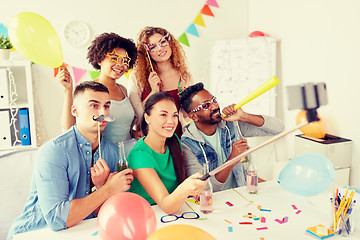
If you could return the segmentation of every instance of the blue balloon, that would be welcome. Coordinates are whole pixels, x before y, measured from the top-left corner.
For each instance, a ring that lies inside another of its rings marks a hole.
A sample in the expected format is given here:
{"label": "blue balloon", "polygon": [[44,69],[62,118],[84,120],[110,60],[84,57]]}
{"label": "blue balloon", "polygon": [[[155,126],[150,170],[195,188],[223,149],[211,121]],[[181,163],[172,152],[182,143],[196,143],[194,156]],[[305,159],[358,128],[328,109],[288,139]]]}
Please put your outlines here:
{"label": "blue balloon", "polygon": [[288,191],[299,195],[310,196],[315,195],[325,190],[330,186],[334,179],[335,171],[333,163],[329,159],[322,155],[318,154],[302,154],[292,159],[283,169],[280,173],[279,177],[279,181],[282,187],[283,187]]}

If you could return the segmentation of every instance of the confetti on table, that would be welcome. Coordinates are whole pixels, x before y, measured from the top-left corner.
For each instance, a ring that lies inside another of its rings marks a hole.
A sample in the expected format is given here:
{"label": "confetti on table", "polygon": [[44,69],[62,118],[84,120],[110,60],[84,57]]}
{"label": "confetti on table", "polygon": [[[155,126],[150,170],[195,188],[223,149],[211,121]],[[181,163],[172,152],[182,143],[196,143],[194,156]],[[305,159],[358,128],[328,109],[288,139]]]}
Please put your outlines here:
{"label": "confetti on table", "polygon": [[233,228],[232,227],[228,227],[228,232],[233,232]]}
{"label": "confetti on table", "polygon": [[271,212],[271,210],[267,209],[262,209],[262,208],[258,210],[263,211]]}
{"label": "confetti on table", "polygon": [[301,213],[301,210],[299,210],[295,213],[297,214]]}
{"label": "confetti on table", "polygon": [[266,218],[264,217],[261,218],[261,223],[265,223],[266,222]]}
{"label": "confetti on table", "polygon": [[242,217],[249,218],[255,218],[257,216],[251,215],[245,215]]}
{"label": "confetti on table", "polygon": [[96,231],[90,235],[94,236],[97,236],[98,235],[98,231]]}
{"label": "confetti on table", "polygon": [[234,205],[228,201],[227,200],[226,204],[231,207]]}
{"label": "confetti on table", "polygon": [[281,220],[277,219],[273,220],[279,223],[279,224],[283,224],[284,222]]}
{"label": "confetti on table", "polygon": [[257,208],[259,210],[262,208],[261,205],[258,205]]}
{"label": "confetti on table", "polygon": [[186,200],[195,204],[200,205],[200,202],[193,199],[188,199]]}
{"label": "confetti on table", "polygon": [[223,220],[227,222],[230,224],[231,224],[231,222],[225,219]]}
{"label": "confetti on table", "polygon": [[264,240],[264,237],[260,237],[260,240]]}
{"label": "confetti on table", "polygon": [[253,218],[253,220],[257,220],[256,221],[260,219],[261,218]]}
{"label": "confetti on table", "polygon": [[295,211],[296,209],[297,211],[297,207],[295,205],[291,205]]}
{"label": "confetti on table", "polygon": [[239,222],[239,224],[252,224],[252,222]]}
{"label": "confetti on table", "polygon": [[288,222],[288,217],[286,217],[288,216],[284,217],[282,221],[285,223]]}
{"label": "confetti on table", "polygon": [[265,227],[261,227],[263,228],[255,228],[258,230],[267,230],[269,228]]}

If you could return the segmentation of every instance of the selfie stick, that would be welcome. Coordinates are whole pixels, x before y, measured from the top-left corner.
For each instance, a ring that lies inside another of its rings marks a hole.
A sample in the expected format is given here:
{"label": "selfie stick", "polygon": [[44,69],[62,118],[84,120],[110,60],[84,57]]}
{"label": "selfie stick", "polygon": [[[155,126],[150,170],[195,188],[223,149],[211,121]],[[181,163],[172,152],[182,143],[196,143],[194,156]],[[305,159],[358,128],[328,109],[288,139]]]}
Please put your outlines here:
{"label": "selfie stick", "polygon": [[307,125],[310,122],[305,122],[298,125],[294,128],[287,131],[281,133],[275,136],[261,144],[257,146],[246,151],[230,160],[225,162],[224,164],[218,167],[206,174],[201,177],[200,180],[205,180],[219,172],[236,163],[249,154],[269,144],[287,135],[292,132],[293,132]]}

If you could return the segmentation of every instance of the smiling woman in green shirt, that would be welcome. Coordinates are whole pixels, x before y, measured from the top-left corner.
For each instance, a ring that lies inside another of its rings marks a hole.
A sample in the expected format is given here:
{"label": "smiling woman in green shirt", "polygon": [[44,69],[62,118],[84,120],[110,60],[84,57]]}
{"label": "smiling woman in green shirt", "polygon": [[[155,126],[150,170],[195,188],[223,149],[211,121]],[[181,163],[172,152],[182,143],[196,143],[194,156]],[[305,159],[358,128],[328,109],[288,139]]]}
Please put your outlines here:
{"label": "smiling woman in green shirt", "polygon": [[197,173],[185,179],[185,172],[181,144],[177,136],[174,132],[178,124],[178,112],[173,99],[167,92],[159,92],[151,96],[146,102],[141,127],[145,137],[139,140],[130,152],[128,157],[129,167],[133,169],[134,180],[131,185],[130,191],[138,194],[145,198],[151,204],[157,204],[162,210],[168,214],[174,213],[180,209],[188,196],[194,196],[199,194],[205,186],[206,181],[200,181],[201,174]]}

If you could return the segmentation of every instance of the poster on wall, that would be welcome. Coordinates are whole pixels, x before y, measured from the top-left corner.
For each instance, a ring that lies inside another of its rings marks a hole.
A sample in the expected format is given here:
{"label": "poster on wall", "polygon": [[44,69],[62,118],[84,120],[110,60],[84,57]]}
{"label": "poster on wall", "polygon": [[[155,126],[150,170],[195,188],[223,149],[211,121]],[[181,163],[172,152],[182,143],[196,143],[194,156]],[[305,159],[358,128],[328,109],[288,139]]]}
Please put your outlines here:
{"label": "poster on wall", "polygon": [[[221,108],[225,107],[231,104],[239,102],[273,76],[276,75],[276,40],[269,37],[258,37],[254,38],[248,38],[221,40],[214,41],[212,48],[210,63],[210,89],[212,94],[217,97],[219,103]],[[275,116],[275,109],[276,105],[275,96],[275,87],[251,101],[242,107],[244,111],[255,114],[261,114]]]}

